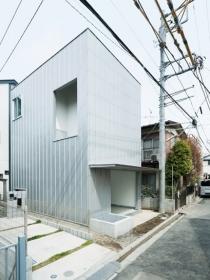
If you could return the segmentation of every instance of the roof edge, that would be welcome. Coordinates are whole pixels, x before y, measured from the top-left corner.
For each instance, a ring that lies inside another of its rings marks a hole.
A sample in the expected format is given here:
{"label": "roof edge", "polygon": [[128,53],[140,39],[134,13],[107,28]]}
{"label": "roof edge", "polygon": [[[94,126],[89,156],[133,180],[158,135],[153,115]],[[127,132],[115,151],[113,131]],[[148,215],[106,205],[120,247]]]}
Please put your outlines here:
{"label": "roof edge", "polygon": [[86,32],[89,31],[104,47],[104,48],[108,50],[111,54],[122,66],[135,80],[140,86],[142,86],[140,82],[137,79],[123,64],[109,49],[97,36],[89,27],[87,28],[86,28],[70,41],[46,60],[42,63],[30,73],[18,83],[16,84],[17,86],[24,82],[27,79],[34,73],[49,61],[74,41]]}

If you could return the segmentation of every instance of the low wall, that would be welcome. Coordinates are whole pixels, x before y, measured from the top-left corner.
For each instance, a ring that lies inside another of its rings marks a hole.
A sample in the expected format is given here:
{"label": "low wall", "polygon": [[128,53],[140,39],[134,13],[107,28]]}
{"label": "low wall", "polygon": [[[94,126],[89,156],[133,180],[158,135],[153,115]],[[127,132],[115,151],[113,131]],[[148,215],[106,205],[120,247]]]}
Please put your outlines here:
{"label": "low wall", "polygon": [[[144,197],[141,202],[142,202],[142,209],[145,209],[157,211],[159,210],[159,200],[158,198]],[[166,198],[165,201],[165,211],[169,213],[174,213],[175,209],[175,200]]]}
{"label": "low wall", "polygon": [[98,214],[98,216],[90,219],[90,229],[98,233],[104,234],[112,237],[116,238],[129,232],[133,227],[133,219],[129,217],[126,216],[109,213],[100,213],[102,214]]}
{"label": "low wall", "polygon": [[142,197],[141,204],[142,209],[155,210],[157,211],[159,208],[159,199],[157,198],[148,197],[144,197],[143,199]]}

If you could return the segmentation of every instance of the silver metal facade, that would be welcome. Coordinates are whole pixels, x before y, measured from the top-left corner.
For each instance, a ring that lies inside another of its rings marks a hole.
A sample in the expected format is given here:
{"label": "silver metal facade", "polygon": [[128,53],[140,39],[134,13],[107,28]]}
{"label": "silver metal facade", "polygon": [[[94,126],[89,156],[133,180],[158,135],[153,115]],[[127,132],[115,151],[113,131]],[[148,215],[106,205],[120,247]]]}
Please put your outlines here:
{"label": "silver metal facade", "polygon": [[[63,49],[34,72],[16,87],[12,92],[11,96],[12,100],[17,96],[21,96],[22,102],[22,117],[16,120],[11,120],[11,134],[12,138],[11,149],[12,158],[11,167],[11,177],[13,189],[19,187],[26,187],[28,191],[28,205],[30,210],[39,213],[83,224],[88,224],[87,215],[87,146],[87,37],[87,32],[84,32]],[[64,85],[75,79],[77,77],[77,94],[78,126],[78,136],[58,141],[55,141],[55,100],[54,91]]]}
{"label": "silver metal facade", "polygon": [[[24,187],[28,188],[28,206],[31,211],[87,225],[91,214],[97,211],[110,209],[110,198],[109,171],[90,171],[89,164],[108,163],[118,163],[139,166],[141,161],[140,152],[140,85],[131,75],[92,33],[90,30],[86,30],[74,40],[19,84],[11,93],[11,102],[17,96],[21,95],[23,112],[21,118],[11,121],[11,182],[13,188]],[[55,100],[54,91],[77,78],[77,88],[78,136],[66,139],[55,141]]]}
{"label": "silver metal facade", "polygon": [[[103,46],[99,40],[89,34],[88,47],[88,139],[88,164],[120,164],[140,167],[141,163],[141,140],[140,102],[141,86],[120,62],[110,53],[108,49]],[[88,170],[89,204],[90,215],[102,211],[111,211],[111,170]]]}

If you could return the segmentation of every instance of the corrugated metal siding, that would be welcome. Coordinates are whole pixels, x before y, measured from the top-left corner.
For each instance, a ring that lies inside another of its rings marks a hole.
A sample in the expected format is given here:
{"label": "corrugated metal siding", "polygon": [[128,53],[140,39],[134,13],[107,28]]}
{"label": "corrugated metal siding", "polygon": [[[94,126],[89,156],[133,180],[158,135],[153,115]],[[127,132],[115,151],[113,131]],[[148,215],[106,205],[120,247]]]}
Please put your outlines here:
{"label": "corrugated metal siding", "polygon": [[131,75],[113,56],[103,45],[90,34],[88,42],[89,64],[88,70],[89,80],[89,108],[88,113],[89,121],[88,125],[89,137],[89,144],[88,155],[90,164],[105,163],[114,163],[138,166],[141,166],[141,151],[140,146],[141,132],[140,109],[140,92],[141,86]]}
{"label": "corrugated metal siding", "polygon": [[[28,205],[30,210],[35,212],[73,221],[79,223],[84,224],[88,224],[87,209],[87,111],[87,32],[85,32],[43,65],[12,91],[12,99],[17,96],[21,95],[23,106],[23,116],[20,118],[11,122],[11,131],[12,135],[11,152],[12,158],[11,169],[12,187],[27,187],[28,191]],[[54,90],[66,84],[77,77],[78,117],[78,136],[67,139],[54,142],[55,123],[54,122],[54,111],[55,105]]]}
{"label": "corrugated metal siding", "polygon": [[[28,187],[28,200],[29,210],[83,224],[88,224],[89,216],[94,212],[102,210],[109,211],[111,204],[110,171],[90,171],[87,164],[94,163],[115,163],[133,165],[140,165],[141,160],[140,153],[140,85],[130,74],[96,38],[91,32],[87,31],[81,35],[43,65],[12,91],[12,98],[21,94],[23,101],[23,117],[11,122],[12,140],[11,146],[12,160],[11,172],[12,178],[12,187]],[[74,137],[60,141],[54,142],[54,111],[55,103],[53,91],[77,77],[78,116],[79,128],[78,137]]]}
{"label": "corrugated metal siding", "polygon": [[[134,78],[93,35],[89,32],[88,49],[88,90],[89,94],[88,103],[88,164],[119,164],[141,166],[141,139],[140,102],[141,86]],[[96,170],[88,173],[88,182],[90,198],[90,216],[99,211],[111,210],[111,191],[110,171],[102,170]],[[104,198],[102,203],[101,197]]]}

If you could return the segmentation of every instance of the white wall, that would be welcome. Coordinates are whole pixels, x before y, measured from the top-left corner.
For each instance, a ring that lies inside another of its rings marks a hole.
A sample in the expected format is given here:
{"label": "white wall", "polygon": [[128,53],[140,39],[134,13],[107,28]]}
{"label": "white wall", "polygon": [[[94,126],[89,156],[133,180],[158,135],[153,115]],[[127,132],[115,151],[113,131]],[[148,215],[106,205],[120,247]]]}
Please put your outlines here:
{"label": "white wall", "polygon": [[90,172],[89,177],[89,200],[90,216],[92,216],[97,213],[100,212],[106,211],[107,212],[111,212],[111,185],[110,174],[110,170],[102,169],[93,169],[88,172]]}
{"label": "white wall", "polygon": [[[9,121],[8,111],[9,105],[9,86],[7,85],[0,85],[0,173],[4,173],[5,170],[9,170],[9,129],[8,131]],[[4,175],[5,178],[8,177]]]}
{"label": "white wall", "polygon": [[136,201],[136,173],[134,172],[122,170],[112,170],[111,173],[111,203],[115,205],[126,206],[131,207],[135,207]]}
{"label": "white wall", "polygon": [[208,161],[203,161],[203,175],[205,173],[210,174],[210,165],[208,165]]}

